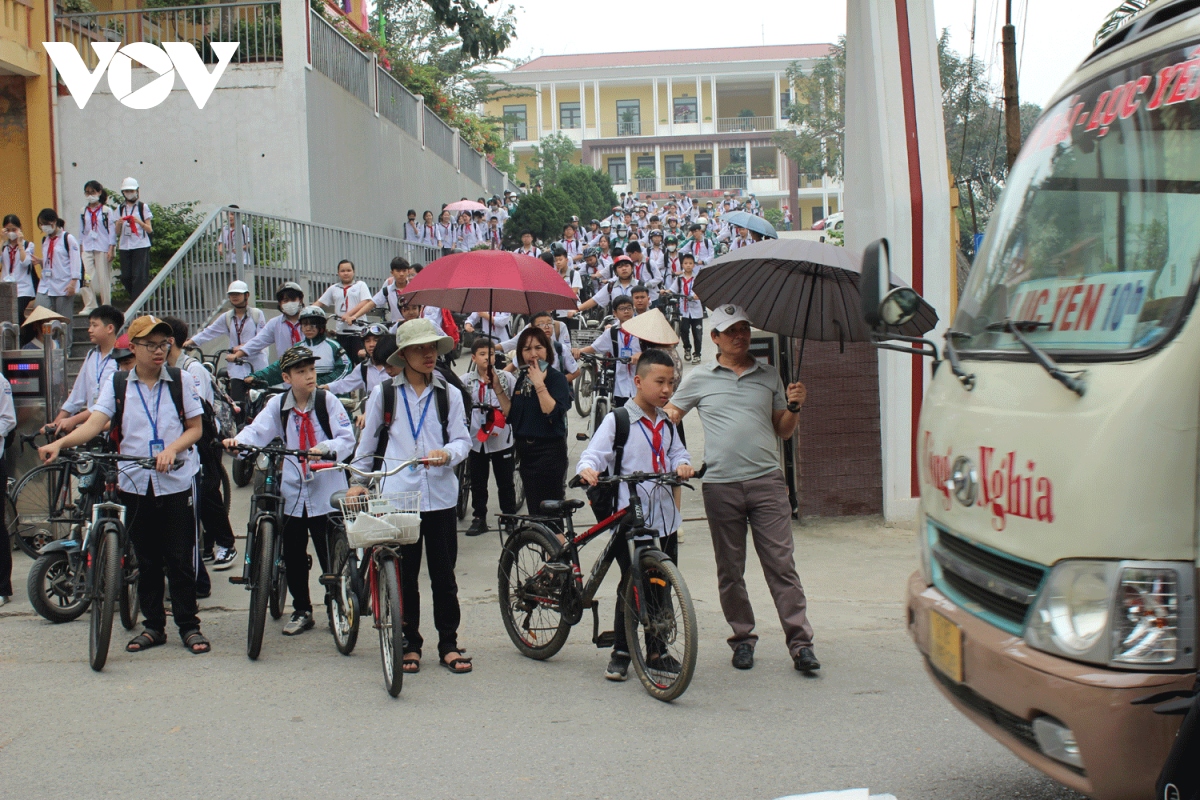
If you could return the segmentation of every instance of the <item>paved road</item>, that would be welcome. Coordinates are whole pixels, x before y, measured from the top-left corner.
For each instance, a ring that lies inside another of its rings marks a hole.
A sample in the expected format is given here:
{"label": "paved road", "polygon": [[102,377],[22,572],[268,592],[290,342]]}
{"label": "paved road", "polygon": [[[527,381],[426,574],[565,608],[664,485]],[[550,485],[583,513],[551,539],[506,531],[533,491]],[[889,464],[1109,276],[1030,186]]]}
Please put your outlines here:
{"label": "paved road", "polygon": [[[903,625],[902,588],[915,563],[912,531],[870,518],[796,525],[796,546],[824,670],[814,679],[793,671],[758,563],[751,557],[749,586],[761,619],[757,666],[747,673],[733,670],[717,598],[712,551],[703,522],[688,522],[680,559],[697,607],[701,640],[696,678],[685,696],[669,706],[649,698],[635,679],[617,685],[601,679],[608,656],[591,646],[589,616],[557,657],[542,663],[520,657],[504,633],[495,601],[498,542],[495,535],[460,540],[459,578],[464,615],[461,640],[476,661],[473,675],[452,675],[428,658],[421,674],[406,678],[402,695],[393,701],[383,690],[377,643],[366,628],[354,655],[343,658],[321,628],[292,640],[278,635],[283,622],[269,622],[262,657],[253,663],[244,656],[247,593],[217,577],[213,596],[200,604],[205,631],[214,644],[213,654],[191,657],[173,634],[169,645],[135,656],[120,649],[128,637],[118,624],[108,665],[101,675],[87,668],[87,620],[54,627],[32,613],[22,593],[0,613],[0,679],[6,687],[0,713],[0,796],[29,799],[47,797],[312,797],[617,798],[638,794],[664,798],[774,798],[793,793],[865,786],[904,799],[1079,798],[1033,771],[955,712],[928,681]],[[249,494],[235,493],[234,528],[244,527]],[[704,516],[698,494],[687,493],[685,518]],[[30,561],[17,554],[14,581],[22,586]],[[696,420],[687,428],[694,441],[701,438]],[[611,584],[601,608],[612,608]]]}

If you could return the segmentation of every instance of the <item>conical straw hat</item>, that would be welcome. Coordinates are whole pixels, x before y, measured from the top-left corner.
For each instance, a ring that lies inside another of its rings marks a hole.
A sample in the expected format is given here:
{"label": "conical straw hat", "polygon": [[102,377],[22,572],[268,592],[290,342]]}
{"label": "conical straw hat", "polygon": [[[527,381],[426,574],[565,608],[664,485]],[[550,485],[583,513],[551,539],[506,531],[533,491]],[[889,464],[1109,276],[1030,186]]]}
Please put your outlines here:
{"label": "conical straw hat", "polygon": [[622,324],[620,329],[635,336],[639,339],[653,344],[666,345],[674,345],[679,343],[680,339],[659,309],[651,309]]}
{"label": "conical straw hat", "polygon": [[39,324],[45,322],[55,320],[65,322],[69,322],[66,318],[48,308],[38,305],[24,322],[23,325]]}

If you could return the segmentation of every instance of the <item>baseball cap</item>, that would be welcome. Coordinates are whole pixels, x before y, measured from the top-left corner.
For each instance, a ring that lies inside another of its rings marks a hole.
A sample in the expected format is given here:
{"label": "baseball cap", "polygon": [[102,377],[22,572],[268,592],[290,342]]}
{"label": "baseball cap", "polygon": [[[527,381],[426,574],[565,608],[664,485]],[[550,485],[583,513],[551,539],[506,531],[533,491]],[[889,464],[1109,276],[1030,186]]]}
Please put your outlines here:
{"label": "baseball cap", "polygon": [[722,332],[734,324],[744,321],[750,324],[750,321],[741,307],[733,304],[723,304],[714,309],[710,318],[710,323],[712,330]]}
{"label": "baseball cap", "polygon": [[281,372],[287,372],[291,369],[299,365],[306,363],[315,362],[317,358],[313,351],[307,347],[301,345],[297,345],[288,349],[281,358],[279,365]]}
{"label": "baseball cap", "polygon": [[145,315],[135,319],[129,326],[128,331],[129,338],[132,340],[143,338],[157,331],[160,331],[169,337],[174,334],[170,325],[162,320],[150,315]]}

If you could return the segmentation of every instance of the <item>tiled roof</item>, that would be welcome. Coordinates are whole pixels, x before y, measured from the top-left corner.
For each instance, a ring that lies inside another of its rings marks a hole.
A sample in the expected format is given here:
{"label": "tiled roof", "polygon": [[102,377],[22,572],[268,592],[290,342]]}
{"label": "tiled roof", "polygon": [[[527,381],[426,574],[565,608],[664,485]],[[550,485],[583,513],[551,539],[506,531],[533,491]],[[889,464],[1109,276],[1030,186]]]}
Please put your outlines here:
{"label": "tiled roof", "polygon": [[627,67],[755,61],[788,60],[807,58],[821,58],[829,53],[831,44],[794,44],[783,45],[643,51],[540,56],[517,68],[515,72],[523,72],[614,67]]}

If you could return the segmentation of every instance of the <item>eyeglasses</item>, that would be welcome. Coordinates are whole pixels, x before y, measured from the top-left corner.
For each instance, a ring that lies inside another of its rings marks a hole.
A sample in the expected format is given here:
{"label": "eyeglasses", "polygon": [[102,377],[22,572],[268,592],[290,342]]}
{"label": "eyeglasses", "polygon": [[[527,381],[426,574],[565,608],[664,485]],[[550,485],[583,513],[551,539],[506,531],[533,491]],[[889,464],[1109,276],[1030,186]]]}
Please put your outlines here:
{"label": "eyeglasses", "polygon": [[133,342],[132,344],[145,348],[148,352],[169,352],[172,343],[168,340],[157,342]]}

